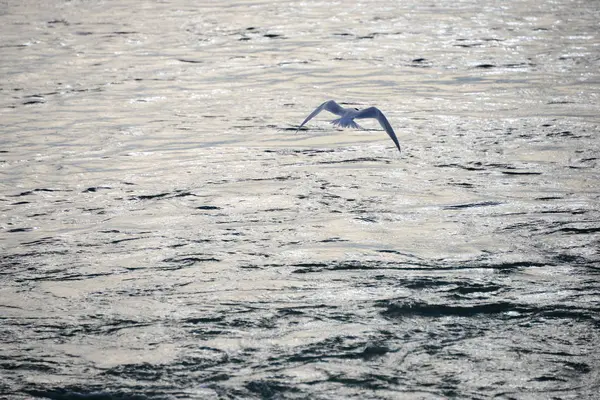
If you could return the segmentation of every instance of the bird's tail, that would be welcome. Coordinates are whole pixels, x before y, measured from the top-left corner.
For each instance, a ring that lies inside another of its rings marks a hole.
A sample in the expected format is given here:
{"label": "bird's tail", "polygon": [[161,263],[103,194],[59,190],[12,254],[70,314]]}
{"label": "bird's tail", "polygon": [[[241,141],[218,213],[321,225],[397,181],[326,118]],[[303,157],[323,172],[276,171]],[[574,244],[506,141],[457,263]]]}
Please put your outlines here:
{"label": "bird's tail", "polygon": [[347,127],[352,127],[350,128],[365,130],[355,122],[352,120],[345,120],[341,118],[337,118],[339,119],[332,120],[331,123],[335,126],[339,126],[344,128]]}

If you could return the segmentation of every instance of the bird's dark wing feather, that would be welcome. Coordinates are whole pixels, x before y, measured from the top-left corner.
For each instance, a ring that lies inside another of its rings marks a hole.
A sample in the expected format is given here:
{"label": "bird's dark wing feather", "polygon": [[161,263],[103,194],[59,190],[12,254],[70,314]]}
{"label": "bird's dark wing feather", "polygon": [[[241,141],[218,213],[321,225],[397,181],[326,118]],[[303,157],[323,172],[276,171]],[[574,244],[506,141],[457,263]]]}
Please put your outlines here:
{"label": "bird's dark wing feather", "polygon": [[401,151],[401,147],[393,129],[385,116],[378,108],[374,107],[369,107],[358,112],[354,118],[355,119],[375,118],[390,137],[392,139],[399,151]]}
{"label": "bird's dark wing feather", "polygon": [[343,115],[344,109],[340,106],[333,100],[330,100],[325,102],[315,109],[302,123],[298,128],[297,131],[309,121],[323,110],[325,110],[337,115]]}

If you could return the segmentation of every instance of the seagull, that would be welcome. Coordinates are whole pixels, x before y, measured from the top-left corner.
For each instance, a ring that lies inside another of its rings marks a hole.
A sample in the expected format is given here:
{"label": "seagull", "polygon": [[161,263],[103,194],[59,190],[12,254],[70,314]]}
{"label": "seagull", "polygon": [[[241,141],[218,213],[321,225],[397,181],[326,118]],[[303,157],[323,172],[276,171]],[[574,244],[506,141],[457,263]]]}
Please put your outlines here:
{"label": "seagull", "polygon": [[330,100],[325,102],[315,109],[302,123],[298,128],[296,133],[310,120],[323,110],[328,111],[341,117],[330,122],[335,126],[346,127],[351,127],[357,129],[363,129],[353,120],[356,119],[375,118],[390,137],[392,139],[399,151],[401,151],[401,147],[393,129],[384,114],[377,107],[370,107],[360,110],[356,108],[346,108],[342,107],[333,100]]}

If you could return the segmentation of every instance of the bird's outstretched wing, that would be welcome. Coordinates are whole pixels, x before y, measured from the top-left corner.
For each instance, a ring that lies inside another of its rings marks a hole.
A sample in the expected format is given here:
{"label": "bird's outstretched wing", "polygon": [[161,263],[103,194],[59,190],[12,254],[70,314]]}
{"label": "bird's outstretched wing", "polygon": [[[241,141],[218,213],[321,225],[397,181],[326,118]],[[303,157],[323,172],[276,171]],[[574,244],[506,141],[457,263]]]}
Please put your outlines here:
{"label": "bird's outstretched wing", "polygon": [[344,113],[344,109],[333,100],[330,100],[325,102],[315,109],[302,123],[298,128],[296,132],[310,120],[318,114],[323,110],[325,110],[337,115],[342,116]]}
{"label": "bird's outstretched wing", "polygon": [[370,107],[360,111],[356,114],[354,118],[357,119],[373,118],[377,119],[382,127],[394,142],[399,151],[401,151],[401,147],[393,129],[385,116],[378,108],[374,107]]}

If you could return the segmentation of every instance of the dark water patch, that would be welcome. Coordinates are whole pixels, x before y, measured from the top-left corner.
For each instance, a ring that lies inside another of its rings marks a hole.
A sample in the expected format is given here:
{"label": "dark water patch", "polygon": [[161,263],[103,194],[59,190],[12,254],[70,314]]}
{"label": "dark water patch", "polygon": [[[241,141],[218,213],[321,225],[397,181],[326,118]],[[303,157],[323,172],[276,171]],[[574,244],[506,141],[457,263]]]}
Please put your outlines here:
{"label": "dark water patch", "polygon": [[486,169],[480,162],[477,162],[473,163],[469,163],[472,165],[463,165],[455,163],[445,164],[438,164],[434,165],[435,167],[450,168],[458,168],[470,171],[479,171],[486,170]]}
{"label": "dark water patch", "polygon": [[48,25],[59,25],[69,26],[70,24],[67,20],[63,19],[55,19],[47,22]]}
{"label": "dark water patch", "polygon": [[322,263],[312,263],[306,262],[308,263],[301,263],[293,264],[292,266],[298,268],[294,270],[293,269],[292,273],[307,273],[324,271],[324,270],[328,269],[329,265],[330,264]]}
{"label": "dark water patch", "polygon": [[174,265],[170,269],[178,269],[188,267],[198,263],[213,262],[219,262],[222,260],[212,257],[198,257],[195,255],[188,255],[184,256],[170,258],[166,258],[162,261]]}
{"label": "dark water patch", "polygon": [[574,165],[569,165],[568,168],[573,169],[587,169],[592,168],[595,166],[590,166]]}
{"label": "dark water patch", "polygon": [[261,380],[256,381],[252,381],[245,384],[245,388],[251,392],[257,395],[263,399],[279,399],[286,392],[298,393],[301,391],[299,389],[294,387],[282,384],[275,381]]}
{"label": "dark water patch", "polygon": [[82,274],[76,273],[70,274],[54,277],[43,279],[50,281],[77,281],[91,279],[103,276],[109,276],[116,275],[112,272],[105,273],[96,273]]}
{"label": "dark water patch", "polygon": [[27,44],[16,44],[14,45],[0,45],[0,48],[25,48],[30,46]]}
{"label": "dark water patch", "polygon": [[359,340],[353,336],[337,336],[328,338],[319,342],[308,345],[297,353],[286,358],[288,362],[301,362],[324,361],[330,359],[361,360],[368,359],[373,359],[384,355],[388,353],[392,350],[383,345],[367,343]]}
{"label": "dark water patch", "polygon": [[[82,280],[86,279],[87,275],[81,274],[69,274],[65,268],[57,268],[44,270],[33,267],[28,267],[30,274],[15,279],[16,282],[25,282],[48,281],[59,281],[72,279],[73,280]],[[37,257],[46,257],[52,255],[60,255],[62,256],[69,253],[66,251],[48,251],[46,252],[33,253]],[[112,275],[112,273],[98,273],[97,276]]]}
{"label": "dark water patch", "polygon": [[[375,217],[363,216],[353,218],[356,220],[371,223],[375,223],[379,220]],[[358,212],[362,212],[364,211],[360,211]]]}
{"label": "dark water patch", "polygon": [[51,244],[54,245],[60,242],[60,239],[52,237],[43,237],[45,238],[38,239],[33,241],[20,243],[24,246],[36,246],[47,245]]}
{"label": "dark water patch", "polygon": [[[333,149],[302,149],[300,150],[293,150],[293,153],[298,154],[306,155],[312,157],[321,155],[325,153],[333,153],[337,151]],[[305,129],[303,126],[302,130]]]}
{"label": "dark water patch", "polygon": [[481,315],[489,315],[504,314],[508,312],[520,312],[524,311],[523,307],[507,302],[489,303],[469,306],[465,306],[442,304],[432,304],[414,301],[396,302],[390,302],[385,300],[376,302],[377,305],[386,309],[380,312],[384,316],[388,318],[398,318],[419,316],[422,317],[445,317],[449,316],[464,317],[473,317]]}
{"label": "dark water patch", "polygon": [[542,172],[526,171],[509,170],[507,171],[499,171],[503,174],[508,175],[540,175],[544,174]]}
{"label": "dark water patch", "polygon": [[46,100],[42,97],[36,97],[23,101],[22,104],[25,105],[29,105],[42,104],[46,102]]}
{"label": "dark water patch", "polygon": [[223,350],[206,346],[201,346],[197,347],[193,346],[189,346],[186,353],[183,357],[176,361],[175,365],[177,369],[184,371],[196,371],[203,372],[208,368],[223,364],[231,361],[228,353]]}
{"label": "dark water patch", "polygon": [[562,130],[564,131],[557,131],[545,133],[547,137],[555,137],[566,138],[579,139],[583,137],[584,136],[576,134],[571,131],[567,130]]}
{"label": "dark water patch", "polygon": [[[254,27],[249,27],[243,31],[239,31],[233,34],[242,36],[238,38],[238,41],[249,41],[255,38],[260,37],[270,39],[288,39],[284,35],[275,33],[261,33],[258,28]],[[241,58],[245,58],[247,57],[237,56]]]}
{"label": "dark water patch", "polygon": [[[47,101],[46,100],[43,95],[39,94],[31,94],[33,95],[26,96],[24,97],[25,101],[23,101],[23,105],[34,104],[40,103],[44,103]],[[55,92],[51,94],[55,94],[57,92]]]}
{"label": "dark water patch", "polygon": [[348,240],[343,239],[339,237],[333,237],[325,239],[324,239],[319,242],[324,243],[330,243],[343,242],[347,242]]}
{"label": "dark water patch", "polygon": [[456,210],[468,208],[478,207],[482,207],[495,206],[503,204],[502,202],[492,201],[486,201],[482,202],[468,203],[446,206],[442,207],[442,209],[449,210]]}
{"label": "dark water patch", "polygon": [[196,317],[192,317],[184,319],[181,322],[185,324],[197,325],[200,324],[212,324],[216,323],[223,322],[225,321],[225,317],[221,315],[216,316]]}
{"label": "dark water patch", "polygon": [[[519,168],[515,166],[510,164],[502,163],[488,163],[484,166],[491,168],[498,169],[515,170]],[[510,135],[511,133],[512,135],[513,128],[508,128],[506,133]]]}
{"label": "dark water patch", "polygon": [[36,188],[36,189],[25,191],[15,195],[9,195],[9,197],[17,197],[30,195],[35,193],[44,192],[49,192],[47,193],[56,192],[70,192],[71,190],[50,189],[46,188]]}
{"label": "dark water patch", "polygon": [[421,260],[422,258],[414,254],[400,251],[396,250],[388,249],[379,249],[381,250],[377,250],[377,252],[392,254],[400,255],[404,256]]}
{"label": "dark water patch", "polygon": [[112,319],[109,317],[101,315],[97,315],[92,318],[97,320],[97,324],[85,322],[71,328],[70,334],[77,334],[81,333],[86,335],[90,334],[94,335],[99,334],[106,335],[110,335],[125,329],[132,329],[152,326],[154,323],[121,318],[116,318]]}
{"label": "dark water patch", "polygon": [[556,376],[543,375],[538,377],[529,380],[529,381],[542,382],[567,382],[567,380],[560,378]]}
{"label": "dark water patch", "polygon": [[465,182],[451,182],[450,185],[460,187],[469,188],[467,189],[472,189],[476,187],[474,184]]}
{"label": "dark water patch", "polygon": [[536,311],[536,316],[545,319],[571,320],[579,322],[590,322],[599,329],[600,327],[600,307],[590,307],[583,309],[578,307],[562,305],[553,306],[544,307],[534,311]]}
{"label": "dark water patch", "polygon": [[205,206],[201,206],[193,207],[196,209],[209,211],[210,210],[219,210],[223,208],[215,206],[203,205]]}
{"label": "dark water patch", "polygon": [[362,389],[372,390],[385,389],[389,389],[390,382],[380,382],[377,380],[368,377],[358,378],[353,378],[348,376],[344,374],[337,374],[335,375],[330,375],[327,380],[328,382],[337,383],[350,387],[356,387]]}
{"label": "dark water patch", "polygon": [[0,370],[22,370],[32,372],[36,371],[39,372],[52,373],[56,373],[60,366],[56,362],[48,360],[42,360],[33,358],[26,356],[12,356],[11,359],[0,360]]}
{"label": "dark water patch", "polygon": [[466,48],[479,47],[483,45],[483,43],[478,42],[476,43],[461,43],[455,44],[452,46],[457,47]]}
{"label": "dark water patch", "polygon": [[108,36],[117,35],[126,35],[137,34],[140,32],[134,31],[114,31]]}
{"label": "dark water patch", "polygon": [[30,227],[23,227],[21,228],[14,228],[6,230],[7,233],[15,233],[28,232],[33,231],[34,228]]}
{"label": "dark water patch", "polygon": [[534,63],[526,62],[522,62],[520,63],[513,63],[503,64],[502,67],[507,68],[515,68],[532,67],[536,65]]}
{"label": "dark water patch", "polygon": [[256,178],[240,179],[236,181],[239,182],[245,182],[250,181],[250,182],[271,181],[280,181],[297,180],[301,178],[289,175],[285,175],[287,176],[278,176],[262,178]]}
{"label": "dark water patch", "polygon": [[528,261],[521,261],[517,262],[505,262],[494,264],[489,264],[483,263],[479,265],[473,265],[474,268],[479,268],[492,269],[502,273],[510,273],[514,272],[519,271],[526,268],[545,267],[549,266],[549,263],[545,263]]}
{"label": "dark water patch", "polygon": [[[277,66],[293,65],[298,64],[308,64],[311,62],[304,60],[302,61],[286,61],[278,63]],[[283,104],[283,106],[291,107],[295,106],[295,104]],[[281,130],[289,130],[285,128],[284,128]],[[295,129],[289,129],[292,130],[297,130]],[[267,126],[271,127],[270,125]]]}
{"label": "dark water patch", "polygon": [[155,399],[159,400],[166,399],[166,397],[157,396],[157,394],[153,394],[148,396],[134,392],[134,393],[123,391],[107,391],[100,388],[89,389],[76,387],[71,388],[45,389],[36,389],[26,390],[25,393],[38,398],[44,398],[54,400],[144,400]]}
{"label": "dark water patch", "polygon": [[175,190],[174,192],[165,192],[156,194],[146,195],[138,195],[130,196],[128,200],[143,200],[164,199],[168,199],[181,197],[196,196],[196,195],[190,192],[186,191]]}
{"label": "dark water patch", "polygon": [[197,60],[187,59],[179,58],[176,60],[185,63],[190,63],[195,64],[204,63],[204,61],[202,60]]}
{"label": "dark water patch", "polygon": [[[590,323],[594,326],[600,326],[599,307],[590,307],[584,308],[562,304],[542,305],[535,305],[519,304],[508,302],[499,302],[470,305],[450,304],[435,304],[403,299],[398,301],[380,300],[375,302],[376,307],[385,308],[379,313],[385,317],[393,319],[418,317],[435,318],[450,317],[473,318],[485,316],[498,318],[502,320],[515,319],[544,323],[550,320],[563,320],[581,323]],[[473,300],[464,300],[460,303],[469,304]]]}
{"label": "dark water patch", "polygon": [[277,309],[277,313],[281,316],[299,316],[306,315],[306,313],[296,308],[289,308],[285,307],[278,310]]}
{"label": "dark water patch", "polygon": [[174,198],[185,197],[197,197],[196,195],[188,191],[179,190],[175,190],[175,194],[173,196]]}
{"label": "dark water patch", "polygon": [[[28,265],[27,258],[32,257],[39,256],[41,253],[33,252],[28,253],[14,254],[7,255],[0,254],[0,271],[0,275],[10,275],[14,274],[16,269],[20,267],[24,267],[28,271],[33,271],[36,269]],[[23,280],[18,276],[20,275],[15,275],[15,281]]]}
{"label": "dark water patch", "polygon": [[572,227],[565,227],[553,231],[550,233],[563,232],[561,233],[574,234],[592,234],[598,232],[600,232],[600,227],[588,227],[584,228]]}
{"label": "dark water patch", "polygon": [[106,210],[102,208],[80,208],[81,210],[85,212],[94,213],[97,215],[102,215],[106,213]]}
{"label": "dark water patch", "polygon": [[360,358],[367,360],[371,360],[385,355],[393,351],[392,349],[385,345],[369,344],[364,349],[361,354]]}
{"label": "dark water patch", "polygon": [[396,269],[406,269],[401,266],[391,263],[372,262],[368,261],[349,260],[347,261],[325,263],[314,262],[297,263],[289,265],[298,269],[292,270],[292,273],[308,273],[321,272],[326,270],[329,271],[358,270]]}
{"label": "dark water patch", "polygon": [[[575,102],[571,101],[550,101],[545,104],[552,105],[561,104],[559,105],[567,104],[576,104]],[[546,126],[550,126],[552,125],[548,125]]]}
{"label": "dark water patch", "polygon": [[399,286],[408,288],[409,289],[417,290],[437,288],[449,286],[453,286],[454,282],[447,281],[442,279],[424,277],[422,278],[416,278],[406,279],[399,282]]}
{"label": "dark water patch", "polygon": [[361,157],[357,158],[340,160],[322,161],[317,162],[317,164],[336,164],[349,163],[372,162],[377,162],[381,163],[382,162],[386,164],[390,164],[392,162],[391,161],[383,158],[375,157]]}
{"label": "dark water patch", "polygon": [[128,238],[116,239],[109,242],[111,244],[118,244],[124,242],[133,241],[143,239],[142,237],[136,237],[132,238]]}
{"label": "dark water patch", "polygon": [[458,294],[463,295],[481,293],[487,293],[498,292],[504,288],[498,285],[490,284],[489,285],[473,283],[461,283],[460,286],[450,290],[450,292],[454,292]]}
{"label": "dark water patch", "polygon": [[556,265],[562,265],[579,266],[583,266],[592,267],[597,265],[594,259],[587,258],[583,256],[571,254],[561,253],[553,255],[552,259]]}
{"label": "dark water patch", "polygon": [[592,369],[587,363],[579,362],[564,362],[564,367],[580,374],[585,374],[589,373],[593,370]]}
{"label": "dark water patch", "polygon": [[165,374],[169,374],[167,366],[158,364],[157,365],[146,363],[142,363],[138,364],[126,364],[117,366],[106,370],[100,375],[107,375],[119,378],[132,379],[139,381],[152,381],[150,382],[161,380]]}
{"label": "dark water patch", "polygon": [[573,357],[577,355],[572,352],[564,351],[557,350],[559,351],[551,351],[553,350],[547,351],[542,351],[535,349],[519,347],[511,349],[511,350],[522,354],[541,354],[553,356],[564,357]]}
{"label": "dark water patch", "polygon": [[96,187],[90,187],[82,191],[82,193],[91,193],[96,192],[100,190],[107,189],[112,189],[111,187],[105,186],[98,186]]}
{"label": "dark water patch", "polygon": [[561,196],[543,196],[545,197],[539,197],[533,199],[535,200],[544,201],[557,200],[561,200],[565,198]]}
{"label": "dark water patch", "polygon": [[[264,265],[270,267],[292,267],[297,268],[291,273],[316,273],[324,271],[349,270],[394,270],[417,271],[454,271],[480,269],[488,269],[503,273],[512,272],[532,267],[537,267],[550,266],[553,264],[547,263],[529,261],[498,263],[489,263],[484,260],[471,263],[448,264],[441,262],[434,262],[421,259],[413,255],[400,252],[395,252],[391,250],[377,250],[380,252],[394,253],[416,259],[415,261],[408,260],[400,261],[360,260],[349,260],[326,262],[307,262],[295,263],[287,265],[277,264],[270,264]],[[301,242],[294,242],[291,244],[298,244]]]}

